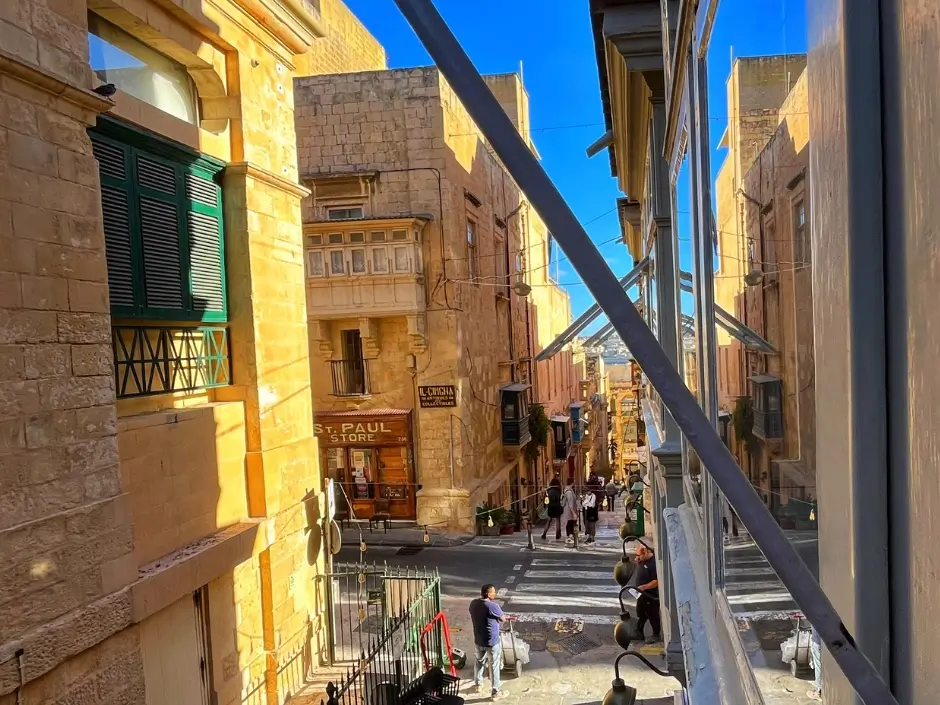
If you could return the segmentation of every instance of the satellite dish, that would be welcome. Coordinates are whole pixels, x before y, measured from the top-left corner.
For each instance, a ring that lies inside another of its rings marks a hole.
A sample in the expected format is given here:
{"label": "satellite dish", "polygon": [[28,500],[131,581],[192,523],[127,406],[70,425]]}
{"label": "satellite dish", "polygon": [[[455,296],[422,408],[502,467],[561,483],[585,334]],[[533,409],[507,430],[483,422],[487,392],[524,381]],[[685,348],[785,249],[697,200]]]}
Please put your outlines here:
{"label": "satellite dish", "polygon": [[760,269],[755,267],[746,274],[744,279],[746,284],[749,286],[755,286],[760,284],[764,278],[764,273]]}
{"label": "satellite dish", "polygon": [[531,286],[522,280],[518,280],[512,287],[514,292],[518,295],[523,297],[528,296],[531,292]]}

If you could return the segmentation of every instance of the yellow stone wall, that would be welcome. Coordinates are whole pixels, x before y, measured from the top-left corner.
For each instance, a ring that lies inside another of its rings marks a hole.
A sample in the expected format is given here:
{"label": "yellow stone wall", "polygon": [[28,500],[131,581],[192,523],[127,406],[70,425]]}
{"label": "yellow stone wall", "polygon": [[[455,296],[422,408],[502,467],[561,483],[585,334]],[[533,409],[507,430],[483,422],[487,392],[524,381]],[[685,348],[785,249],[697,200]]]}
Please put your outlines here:
{"label": "yellow stone wall", "polygon": [[296,59],[296,76],[302,76],[345,73],[350,72],[380,70],[387,68],[386,54],[384,48],[369,32],[341,0],[319,0],[322,19],[327,34],[317,41],[307,52]]}
{"label": "yellow stone wall", "polygon": [[[324,565],[307,566],[301,497],[321,486],[312,422],[300,208],[292,91],[297,57],[317,42],[317,31],[326,27],[330,46],[307,70],[324,70],[331,55],[345,50],[342,67],[384,65],[384,54],[338,0],[325,0],[322,21],[261,0],[267,14],[258,20],[243,1],[157,3],[146,0],[8,0],[0,4],[0,407],[0,621],[0,704],[17,703],[18,663],[6,655],[24,649],[24,702],[144,703],[146,690],[162,686],[146,679],[146,659],[141,650],[141,624],[201,586],[209,584],[215,690],[220,703],[279,703],[299,686],[278,673],[287,662],[317,662],[324,644],[314,579]],[[97,167],[86,130],[102,111],[227,162],[224,188],[233,386],[207,392],[115,401],[106,267]],[[187,67],[202,101],[201,125],[189,125],[119,91],[111,103],[90,91],[98,82],[89,69],[86,12],[91,9]],[[355,34],[344,49],[344,32]]]}

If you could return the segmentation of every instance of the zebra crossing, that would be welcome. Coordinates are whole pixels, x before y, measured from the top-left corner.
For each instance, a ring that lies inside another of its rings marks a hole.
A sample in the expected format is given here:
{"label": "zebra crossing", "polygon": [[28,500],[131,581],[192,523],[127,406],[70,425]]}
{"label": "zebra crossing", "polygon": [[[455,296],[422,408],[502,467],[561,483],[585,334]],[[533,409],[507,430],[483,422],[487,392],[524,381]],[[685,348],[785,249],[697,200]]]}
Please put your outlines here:
{"label": "zebra crossing", "polygon": [[595,625],[613,625],[619,617],[620,609],[617,595],[619,589],[613,578],[614,561],[607,555],[567,550],[568,554],[533,558],[526,564],[515,565],[512,577],[499,592],[498,597],[502,598],[504,610],[515,616],[520,623],[554,623],[560,620],[570,620]]}

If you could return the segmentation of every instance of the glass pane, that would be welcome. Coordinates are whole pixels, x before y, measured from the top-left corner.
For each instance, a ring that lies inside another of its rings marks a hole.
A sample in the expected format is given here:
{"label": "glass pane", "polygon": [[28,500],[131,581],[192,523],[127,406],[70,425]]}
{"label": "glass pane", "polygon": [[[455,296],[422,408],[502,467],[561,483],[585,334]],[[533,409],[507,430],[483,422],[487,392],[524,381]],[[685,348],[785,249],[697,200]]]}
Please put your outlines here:
{"label": "glass pane", "polygon": [[331,244],[341,244],[344,242],[342,233],[333,233],[328,235],[328,242]]}
{"label": "glass pane", "polygon": [[320,251],[308,251],[309,276],[324,276],[324,268],[323,253]]}
{"label": "glass pane", "polygon": [[197,118],[194,86],[184,66],[152,49],[121,29],[92,13],[88,13],[89,64],[101,82],[113,84],[120,90],[173,116],[192,124],[196,123]]}
{"label": "glass pane", "polygon": [[396,247],[394,250],[394,263],[395,271],[400,272],[405,272],[409,271],[409,263],[408,248],[404,247]]}
{"label": "glass pane", "polygon": [[341,251],[334,250],[330,252],[330,268],[332,274],[343,274],[345,270],[344,251]]}
{"label": "glass pane", "polygon": [[387,252],[386,248],[382,247],[380,248],[372,248],[372,264],[373,272],[378,273],[384,273],[388,272],[388,265],[389,267]]}
{"label": "glass pane", "polygon": [[362,232],[352,232],[348,234],[348,241],[354,244],[359,243],[363,243],[365,240],[365,234]]}
{"label": "glass pane", "polygon": [[403,230],[397,230],[392,232],[392,239],[395,241],[403,241],[408,239],[407,231]]}
{"label": "glass pane", "polygon": [[351,251],[352,273],[357,274],[361,274],[366,272],[366,258],[364,249],[355,249]]}
{"label": "glass pane", "polygon": [[386,233],[383,231],[376,231],[370,233],[370,242],[382,242],[386,241]]}

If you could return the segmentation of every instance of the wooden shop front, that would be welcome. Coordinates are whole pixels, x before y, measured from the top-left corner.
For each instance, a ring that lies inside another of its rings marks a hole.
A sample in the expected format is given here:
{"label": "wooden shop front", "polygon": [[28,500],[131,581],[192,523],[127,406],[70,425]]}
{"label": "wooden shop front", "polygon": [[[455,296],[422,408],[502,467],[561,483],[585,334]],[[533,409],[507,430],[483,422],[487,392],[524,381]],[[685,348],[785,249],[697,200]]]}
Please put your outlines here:
{"label": "wooden shop front", "polygon": [[385,409],[381,410],[339,412],[316,414],[315,431],[321,451],[321,467],[326,470],[326,474],[343,488],[337,497],[337,511],[347,510],[350,519],[367,520],[377,512],[386,512],[394,519],[411,520],[416,518],[416,491],[412,442],[411,414],[410,410]]}

